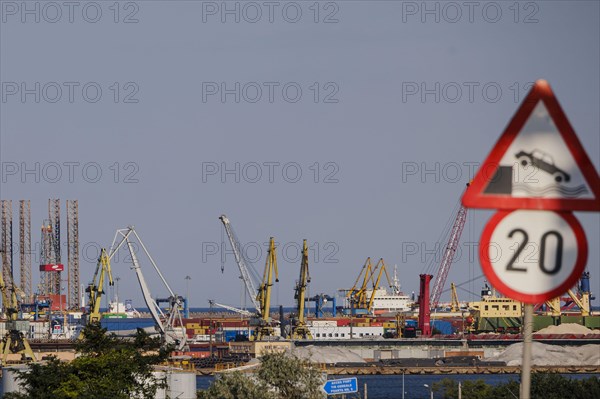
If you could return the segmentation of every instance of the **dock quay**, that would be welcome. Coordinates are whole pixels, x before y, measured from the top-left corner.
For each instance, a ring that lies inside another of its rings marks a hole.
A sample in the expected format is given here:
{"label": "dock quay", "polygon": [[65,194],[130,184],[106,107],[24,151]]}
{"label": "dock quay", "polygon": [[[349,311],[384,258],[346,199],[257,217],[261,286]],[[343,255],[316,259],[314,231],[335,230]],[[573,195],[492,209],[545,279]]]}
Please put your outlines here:
{"label": "dock quay", "polygon": [[[393,339],[371,340],[308,341],[310,340],[295,341],[294,346],[299,347],[324,348],[341,348],[352,351],[364,359],[382,360],[391,359],[406,359],[410,358],[427,359],[451,356],[476,356],[482,358],[489,357],[511,345],[522,342],[522,338],[514,335],[509,337],[488,338],[484,339],[475,336],[471,338],[459,339]],[[569,346],[578,346],[590,344],[600,344],[600,335],[582,337],[560,338],[535,338],[536,342],[552,345]]]}
{"label": "dock quay", "polygon": [[[517,374],[521,373],[521,366],[479,366],[439,367],[435,366],[427,367],[405,367],[387,366],[371,364],[357,366],[327,366],[323,367],[323,371],[330,375],[439,375],[445,375],[468,374],[472,375],[483,374]],[[532,371],[537,373],[580,374],[600,374],[600,366],[533,366]],[[202,376],[209,376],[215,374],[215,368],[203,368],[201,369],[196,369],[196,374]]]}

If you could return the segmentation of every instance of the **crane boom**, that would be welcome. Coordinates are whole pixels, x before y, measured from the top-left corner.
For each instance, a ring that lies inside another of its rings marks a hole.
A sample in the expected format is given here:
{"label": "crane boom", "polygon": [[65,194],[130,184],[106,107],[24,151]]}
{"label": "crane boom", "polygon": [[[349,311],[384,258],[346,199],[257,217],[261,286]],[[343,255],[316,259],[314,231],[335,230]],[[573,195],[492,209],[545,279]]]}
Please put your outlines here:
{"label": "crane boom", "polygon": [[583,293],[582,299],[578,298],[576,294],[570,289],[567,292],[573,301],[579,308],[581,312],[582,316],[590,316],[589,294],[585,293]]}
{"label": "crane boom", "polygon": [[105,292],[104,287],[105,278],[108,277],[109,285],[113,286],[113,282],[110,263],[110,259],[106,251],[106,249],[102,248],[100,256],[98,260],[92,283],[88,286],[86,290],[89,294],[89,321],[95,323],[100,323],[100,309],[102,297]]}
{"label": "crane boom", "polygon": [[237,308],[227,305],[218,303],[212,300],[209,300],[209,304],[212,306],[216,306],[225,309],[235,312],[248,317],[255,316],[255,314],[249,311]]}
{"label": "crane boom", "polygon": [[[130,254],[132,264],[131,268],[135,271],[145,302],[153,318],[163,340],[167,344],[174,344],[177,351],[185,348],[187,343],[186,334],[180,329],[176,331],[176,319],[179,323],[179,326],[183,326],[183,323],[180,311],[181,297],[175,294],[167,283],[156,264],[133,227],[129,227],[126,229],[117,230],[110,252],[110,258],[114,255],[123,244],[126,244]],[[153,299],[141,269],[133,243],[130,238],[132,234],[134,235],[171,295],[169,299],[169,303],[170,309],[166,317],[157,302]],[[115,246],[118,236],[122,236],[119,244]]]}
{"label": "crane boom", "polygon": [[373,275],[379,268],[379,271],[377,275],[377,279],[374,281],[372,290],[371,295],[368,301],[367,306],[367,311],[370,313],[372,309],[375,295],[377,290],[379,287],[379,283],[384,272],[389,285],[391,286],[391,281],[384,262],[383,258],[381,258],[377,264],[373,269]]}
{"label": "crane boom", "polygon": [[236,261],[243,281],[245,285],[246,291],[256,310],[260,312],[261,305],[256,296],[258,292],[250,275],[249,269],[246,263],[246,261],[242,253],[242,246],[232,228],[229,220],[226,215],[222,214],[219,218],[223,224],[233,250]]}
{"label": "crane boom", "polygon": [[292,332],[292,338],[297,339],[312,339],[312,335],[306,324],[304,313],[305,309],[305,301],[307,285],[310,281],[310,278],[308,264],[308,247],[307,240],[303,239],[303,248],[299,279],[295,288],[295,298],[297,302],[297,320]]}
{"label": "crane boom", "polygon": [[256,336],[256,340],[259,341],[266,337],[273,335],[273,329],[271,325],[270,311],[271,301],[271,295],[273,283],[273,274],[275,277],[275,282],[279,281],[278,276],[278,272],[276,252],[275,241],[274,237],[270,238],[269,248],[264,270],[262,282],[258,291],[257,300],[260,304],[260,324],[257,330]]}
{"label": "crane boom", "polygon": [[[366,309],[367,305],[367,299],[366,292],[368,288],[368,283],[372,281],[374,272],[370,257],[368,257],[365,262],[352,288],[347,292],[346,296],[354,303],[357,308]],[[362,284],[359,288],[358,284],[362,276],[363,278]]]}
{"label": "crane boom", "polygon": [[127,246],[131,256],[132,262],[132,269],[134,269],[137,278],[141,288],[145,303],[153,317],[162,335],[166,333],[165,328],[160,318],[159,313],[160,311],[162,313],[158,305],[151,296],[150,292],[138,262],[132,243],[127,239]]}
{"label": "crane boom", "polygon": [[[6,283],[3,276],[0,272],[0,289],[2,296],[4,311],[8,317],[7,330],[8,330],[0,342],[0,357],[2,365],[6,361],[9,353],[20,353],[26,358],[35,361],[36,359],[27,339],[22,332],[18,329],[17,322],[19,318],[19,304],[16,293],[14,282],[12,275],[9,270],[7,277],[11,280]],[[2,264],[6,264],[6,254],[3,250],[2,253]]]}
{"label": "crane boom", "polygon": [[458,297],[458,295],[456,290],[456,286],[452,281],[451,286],[451,311],[454,312],[458,312],[460,309],[460,303]]}
{"label": "crane boom", "polygon": [[444,286],[455,254],[458,247],[461,235],[466,221],[467,211],[465,207],[461,206],[458,212],[447,244],[444,253],[439,270],[436,276],[431,296],[431,305],[433,308],[437,307]]}

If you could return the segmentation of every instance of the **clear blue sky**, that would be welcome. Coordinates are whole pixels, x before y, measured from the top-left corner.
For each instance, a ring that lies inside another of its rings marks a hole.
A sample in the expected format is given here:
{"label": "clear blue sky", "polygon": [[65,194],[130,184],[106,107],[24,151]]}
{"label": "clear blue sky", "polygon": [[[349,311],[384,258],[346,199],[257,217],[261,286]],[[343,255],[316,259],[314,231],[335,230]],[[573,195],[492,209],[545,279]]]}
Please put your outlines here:
{"label": "clear blue sky", "polygon": [[[221,240],[220,213],[227,213],[242,241],[262,244],[274,235],[289,254],[279,254],[280,282],[274,293],[274,303],[291,304],[300,261],[294,252],[303,238],[320,251],[311,250],[311,294],[351,287],[367,256],[384,259],[392,271],[395,263],[404,291],[418,291],[418,281],[476,163],[481,163],[518,107],[528,83],[540,78],[548,79],[596,168],[600,167],[600,5],[593,1],[505,2],[480,2],[470,7],[455,2],[354,1],[275,3],[164,1],[104,2],[51,6],[38,2],[2,2],[0,69],[2,96],[0,115],[1,198],[32,200],[33,241],[39,241],[41,220],[47,216],[47,198],[79,199],[81,243],[89,252],[82,255],[81,273],[84,284],[92,277],[96,246],[109,246],[116,229],[134,224],[171,285],[184,295],[189,274],[192,305],[205,307],[209,298],[239,306],[241,289],[233,256],[229,255],[222,275],[220,255],[211,252]],[[599,214],[577,213],[590,242],[589,265],[594,293],[600,295]],[[142,306],[140,291],[132,271],[122,262],[113,263],[114,274],[120,276],[120,296]],[[478,259],[464,255],[454,263],[448,280],[459,283],[481,274]],[[471,211],[462,241],[476,242],[492,211]],[[141,259],[154,295],[165,295],[145,259]],[[463,286],[477,293],[483,280]],[[460,299],[474,299],[473,295],[460,291]],[[264,248],[256,269],[262,272]]]}

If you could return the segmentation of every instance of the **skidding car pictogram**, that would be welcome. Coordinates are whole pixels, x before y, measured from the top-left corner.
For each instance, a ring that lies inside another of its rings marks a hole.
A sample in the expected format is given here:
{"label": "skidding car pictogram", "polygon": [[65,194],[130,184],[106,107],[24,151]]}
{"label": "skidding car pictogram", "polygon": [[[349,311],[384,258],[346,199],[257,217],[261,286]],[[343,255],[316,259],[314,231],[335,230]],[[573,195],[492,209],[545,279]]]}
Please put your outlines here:
{"label": "skidding car pictogram", "polygon": [[515,155],[523,167],[531,165],[544,171],[553,176],[556,182],[560,183],[562,182],[570,182],[570,175],[561,169],[555,166],[553,158],[549,155],[539,150],[535,150],[529,153],[522,150]]}

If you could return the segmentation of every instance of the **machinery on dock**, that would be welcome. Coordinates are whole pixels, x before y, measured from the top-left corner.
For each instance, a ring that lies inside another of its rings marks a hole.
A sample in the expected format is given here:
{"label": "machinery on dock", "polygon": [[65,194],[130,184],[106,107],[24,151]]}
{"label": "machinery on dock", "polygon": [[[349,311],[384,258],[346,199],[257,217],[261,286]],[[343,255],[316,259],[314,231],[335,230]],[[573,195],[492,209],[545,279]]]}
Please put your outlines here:
{"label": "machinery on dock", "polygon": [[105,248],[102,248],[100,256],[98,260],[93,279],[86,289],[89,299],[89,312],[86,318],[86,323],[100,323],[101,319],[100,307],[102,298],[105,293],[104,288],[106,278],[110,287],[114,285],[110,263],[110,258]]}
{"label": "machinery on dock", "polygon": [[[433,288],[429,296],[429,284],[434,275],[426,274],[420,274],[420,281],[419,308],[419,322],[418,326],[421,331],[422,335],[428,336],[431,335],[431,329],[430,318],[431,308],[437,308],[443,288],[447,279],[452,262],[459,245],[460,240],[466,221],[467,213],[467,209],[461,205],[458,211],[450,233],[440,266],[435,277]],[[469,186],[468,183],[465,191]]]}
{"label": "machinery on dock", "polygon": [[[133,227],[129,227],[126,229],[117,230],[111,246],[109,259],[125,244],[128,248],[132,264],[131,268],[135,271],[146,305],[154,320],[163,343],[174,346],[176,350],[184,350],[187,346],[187,337],[185,333],[181,312],[183,305],[183,298],[175,294],[167,282],[157,265]],[[158,304],[152,297],[148,286],[141,269],[132,240],[133,236],[144,252],[169,293],[169,305],[167,314],[164,313]]]}
{"label": "machinery on dock", "polygon": [[303,248],[299,279],[296,284],[295,290],[296,310],[295,318],[292,322],[292,333],[291,335],[292,339],[313,339],[312,335],[306,324],[305,315],[305,308],[307,284],[310,282],[308,259],[308,249],[307,240],[303,239]]}
{"label": "machinery on dock", "polygon": [[[12,277],[12,273],[8,273],[9,281],[5,281],[4,273],[0,273],[0,291],[2,296],[3,310],[8,320],[7,331],[0,344],[0,349],[2,364],[6,361],[8,354],[21,354],[24,359],[36,361],[36,359],[27,339],[22,332],[29,330],[29,322],[24,320],[19,320],[19,303],[17,297],[17,291]],[[5,264],[6,253],[2,251],[3,264]]]}
{"label": "machinery on dock", "polygon": [[243,248],[233,229],[229,220],[226,215],[222,214],[219,218],[223,224],[226,233],[228,237],[240,272],[240,276],[244,283],[247,294],[257,311],[260,309],[260,304],[256,297],[258,291],[254,285],[254,281],[250,273],[254,271],[254,278],[258,279],[254,270],[249,267],[250,262],[246,258],[242,248]]}
{"label": "machinery on dock", "polygon": [[208,300],[209,304],[211,308],[214,306],[228,310],[241,314],[243,316],[250,317],[255,316],[255,314],[247,310],[241,309],[231,306],[225,304],[221,304],[216,302],[213,300]]}
{"label": "machinery on dock", "polygon": [[451,283],[451,303],[450,308],[451,312],[456,312],[460,311],[460,304],[457,293],[456,286],[452,281]]}
{"label": "machinery on dock", "polygon": [[[396,278],[393,283],[389,275],[383,258],[380,258],[377,264],[373,267],[370,256],[365,262],[352,288],[348,290],[341,290],[345,292],[346,308],[356,315],[365,315],[374,314],[377,310],[382,311],[408,311],[411,303],[410,298],[400,292]],[[388,285],[392,292],[391,295],[386,288],[380,286],[381,280],[384,274]]]}
{"label": "machinery on dock", "polygon": [[278,273],[276,252],[275,241],[273,237],[270,238],[269,248],[264,270],[262,283],[259,288],[257,297],[256,298],[260,305],[259,320],[259,324],[256,331],[255,339],[259,341],[267,337],[274,335],[274,330],[271,324],[272,322],[270,315],[271,294],[273,283],[273,274],[275,277],[275,282],[279,282]]}
{"label": "machinery on dock", "polygon": [[[571,288],[567,292],[567,296],[553,298],[553,299],[545,302],[547,310],[546,313],[551,316],[560,316],[565,311],[571,311],[576,305],[578,308],[581,315],[585,317],[590,316],[591,312],[591,308],[590,304],[591,300],[595,299],[590,290],[590,286],[589,281],[590,275],[589,271],[585,271],[581,277],[575,293]],[[536,306],[536,310],[539,310],[540,306]],[[564,305],[560,306],[562,302]]]}
{"label": "machinery on dock", "polygon": [[[242,249],[243,247],[240,241],[234,231],[229,220],[226,215],[221,215],[219,219],[223,224],[226,233],[229,239],[240,273],[240,277],[244,283],[245,291],[255,307],[255,313],[250,320],[251,325],[256,327],[256,332],[253,339],[260,340],[273,335],[275,331],[272,326],[272,320],[270,316],[271,294],[273,282],[273,276],[275,276],[275,282],[278,282],[278,272],[275,242],[273,237],[271,237],[266,261],[262,279],[258,289],[256,289],[255,280],[258,280],[257,274],[253,267],[251,262],[247,259]],[[237,308],[231,307],[233,311],[240,313]]]}
{"label": "machinery on dock", "polygon": [[431,308],[437,308],[443,288],[446,282],[450,268],[459,245],[460,239],[466,222],[467,210],[462,204],[459,209],[451,231],[449,239],[445,249],[441,264],[436,275],[432,291],[431,292]]}

